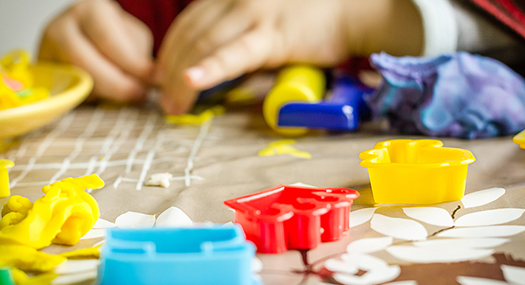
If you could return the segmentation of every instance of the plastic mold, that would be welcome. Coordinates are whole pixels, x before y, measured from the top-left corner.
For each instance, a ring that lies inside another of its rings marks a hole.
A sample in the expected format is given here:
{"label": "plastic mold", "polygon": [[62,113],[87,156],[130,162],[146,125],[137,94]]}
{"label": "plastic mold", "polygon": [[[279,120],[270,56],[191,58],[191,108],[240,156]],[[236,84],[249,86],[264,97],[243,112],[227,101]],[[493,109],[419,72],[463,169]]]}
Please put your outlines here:
{"label": "plastic mold", "polygon": [[203,228],[162,228],[140,229],[109,229],[107,233],[107,239],[102,252],[99,270],[99,284],[109,284],[113,285],[126,284],[153,284],[157,285],[166,284],[223,284],[246,285],[261,284],[252,279],[251,264],[255,254],[255,249],[253,245],[245,240],[244,234],[239,226],[229,226],[217,225]]}
{"label": "plastic mold", "polygon": [[358,81],[346,76],[341,76],[335,80],[331,97],[318,103],[298,102],[293,102],[283,105],[280,109],[278,116],[278,127],[304,127],[311,129],[346,130],[348,131],[357,129],[362,118],[370,116],[370,111],[363,98],[364,94],[372,93],[373,89],[366,86]]}
{"label": "plastic mold", "polygon": [[525,130],[518,134],[513,138],[513,142],[517,144],[523,149],[525,149]]}
{"label": "plastic mold", "polygon": [[373,196],[376,203],[430,204],[459,200],[463,197],[465,189],[468,164],[474,162],[475,158],[469,150],[442,147],[442,141],[429,139],[417,140],[399,139],[380,142],[372,149],[361,152],[359,156],[363,161],[359,164],[368,169]]}
{"label": "plastic mold", "polygon": [[321,241],[332,241],[340,239],[345,231],[349,230],[349,217],[350,207],[354,199],[358,197],[359,193],[353,189],[335,188],[326,189],[288,186],[280,185],[258,193],[225,201],[226,205],[235,210],[235,222],[240,224],[246,233],[247,239],[255,243],[258,253],[281,253],[289,249],[311,249],[317,247]]}

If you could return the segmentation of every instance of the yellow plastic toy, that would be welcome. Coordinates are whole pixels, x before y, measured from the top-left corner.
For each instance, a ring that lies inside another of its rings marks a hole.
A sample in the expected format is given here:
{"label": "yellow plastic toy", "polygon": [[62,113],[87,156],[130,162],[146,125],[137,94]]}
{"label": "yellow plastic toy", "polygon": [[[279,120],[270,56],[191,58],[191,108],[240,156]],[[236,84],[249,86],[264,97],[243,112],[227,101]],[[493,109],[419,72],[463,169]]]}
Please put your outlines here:
{"label": "yellow plastic toy", "polygon": [[308,102],[315,103],[321,100],[325,91],[325,77],[322,70],[313,67],[301,65],[284,68],[277,76],[275,85],[266,97],[263,104],[263,115],[266,122],[270,127],[280,134],[292,136],[297,136],[305,134],[309,130],[305,128],[297,128],[279,127],[277,126],[279,110],[284,105],[293,102]]}
{"label": "yellow plastic toy", "polygon": [[513,142],[517,144],[523,149],[525,149],[525,130],[518,134],[513,138]]}
{"label": "yellow plastic toy", "polygon": [[6,159],[0,159],[0,198],[2,198],[10,196],[10,192],[9,179],[8,169],[13,167],[14,165],[15,164],[11,161]]}
{"label": "yellow plastic toy", "polygon": [[68,245],[75,245],[81,237],[91,229],[100,215],[98,204],[92,196],[84,191],[88,188],[93,189],[101,189],[105,183],[95,174],[91,175],[75,178],[67,178],[41,188],[45,195],[32,203],[26,198],[19,196],[12,196],[2,210],[2,218],[0,222],[0,245],[13,244],[24,245],[39,249],[47,246],[52,243]]}
{"label": "yellow plastic toy", "polygon": [[361,152],[359,156],[363,161],[359,164],[368,170],[373,196],[376,203],[430,204],[459,200],[463,197],[465,189],[468,164],[474,162],[475,158],[469,150],[442,147],[442,141],[429,139],[417,140],[399,139],[380,142],[372,149]]}

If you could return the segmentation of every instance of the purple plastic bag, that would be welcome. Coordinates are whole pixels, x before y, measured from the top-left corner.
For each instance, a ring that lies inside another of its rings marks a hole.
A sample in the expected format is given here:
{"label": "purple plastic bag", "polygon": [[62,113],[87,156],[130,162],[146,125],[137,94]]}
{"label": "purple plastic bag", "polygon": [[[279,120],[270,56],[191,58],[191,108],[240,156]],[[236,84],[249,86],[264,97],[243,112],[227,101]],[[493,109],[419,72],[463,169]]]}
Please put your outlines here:
{"label": "purple plastic bag", "polygon": [[493,59],[462,52],[458,52],[433,58],[423,57],[394,57],[384,53],[371,55],[371,65],[383,75],[383,82],[376,92],[365,98],[372,110],[374,118],[387,116],[392,127],[404,133],[472,139],[514,134],[525,128],[525,82],[523,78],[501,62]]}

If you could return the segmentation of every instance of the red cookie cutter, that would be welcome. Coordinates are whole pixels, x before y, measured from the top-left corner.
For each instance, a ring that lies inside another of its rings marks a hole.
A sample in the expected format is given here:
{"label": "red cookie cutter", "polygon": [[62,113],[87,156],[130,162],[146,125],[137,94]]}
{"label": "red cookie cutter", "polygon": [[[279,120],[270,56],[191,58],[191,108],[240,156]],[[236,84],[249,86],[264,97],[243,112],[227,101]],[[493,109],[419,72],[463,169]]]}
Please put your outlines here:
{"label": "red cookie cutter", "polygon": [[261,253],[281,253],[289,249],[311,249],[317,247],[320,242],[333,241],[340,239],[345,231],[349,230],[349,219],[350,207],[354,199],[359,198],[359,193],[353,189],[339,188],[314,188],[280,185],[261,192],[225,201],[226,205],[235,210],[235,222],[242,226],[248,240],[252,241],[257,247],[257,251]]}

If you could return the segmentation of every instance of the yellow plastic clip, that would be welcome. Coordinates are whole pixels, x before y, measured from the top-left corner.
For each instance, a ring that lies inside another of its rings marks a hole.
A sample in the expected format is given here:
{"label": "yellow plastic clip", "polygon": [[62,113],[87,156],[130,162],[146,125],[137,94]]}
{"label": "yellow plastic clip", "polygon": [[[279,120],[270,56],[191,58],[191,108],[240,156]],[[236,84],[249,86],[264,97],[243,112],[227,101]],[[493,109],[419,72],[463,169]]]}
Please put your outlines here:
{"label": "yellow plastic clip", "polygon": [[304,135],[309,130],[305,128],[300,128],[278,127],[278,117],[281,107],[286,104],[293,102],[309,102],[314,103],[320,101],[324,94],[326,80],[322,70],[312,67],[304,65],[298,65],[283,69],[278,75],[276,81],[275,85],[266,97],[263,106],[263,115],[266,122],[269,126],[277,132],[283,135],[294,136]]}
{"label": "yellow plastic clip", "polygon": [[98,204],[92,196],[84,191],[88,188],[93,189],[101,189],[105,183],[95,174],[91,175],[77,178],[67,178],[43,187],[42,190],[46,195],[36,200],[33,205],[28,199],[18,196],[12,196],[8,201],[2,212],[3,217],[0,221],[0,244],[19,244],[28,246],[38,249],[45,247],[52,243],[70,245],[76,244],[82,236],[91,229],[100,215]]}
{"label": "yellow plastic clip", "polygon": [[10,196],[9,178],[8,169],[13,167],[14,163],[11,161],[6,159],[2,159],[1,161],[0,159],[0,198],[2,198]]}

